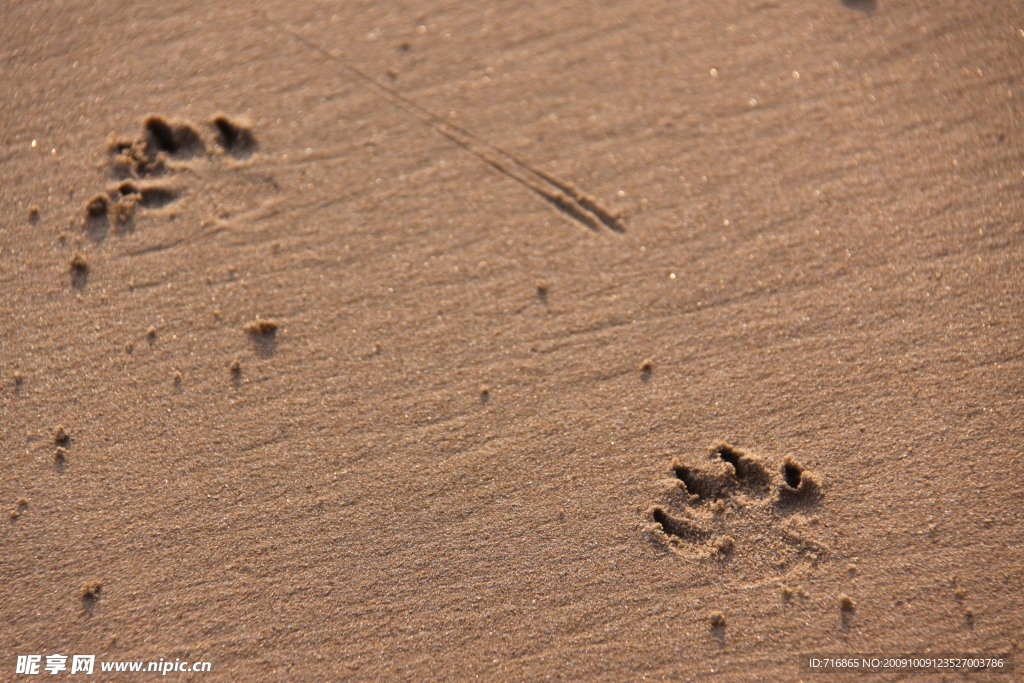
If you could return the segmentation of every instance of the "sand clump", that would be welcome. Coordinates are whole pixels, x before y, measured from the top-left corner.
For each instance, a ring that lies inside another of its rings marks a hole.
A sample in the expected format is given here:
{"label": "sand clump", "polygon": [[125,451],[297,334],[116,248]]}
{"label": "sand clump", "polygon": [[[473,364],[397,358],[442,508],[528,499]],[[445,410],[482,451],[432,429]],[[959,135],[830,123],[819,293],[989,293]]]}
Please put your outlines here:
{"label": "sand clump", "polygon": [[66,429],[63,425],[59,425],[53,429],[53,440],[55,444],[63,446],[67,445],[70,441],[71,437]]}
{"label": "sand clump", "polygon": [[99,598],[103,589],[102,581],[92,580],[83,583],[79,592],[81,598],[85,600],[95,600]]}
{"label": "sand clump", "polygon": [[29,503],[27,498],[22,497],[18,499],[14,507],[9,514],[9,518],[12,522],[18,519],[28,507]]}
{"label": "sand clump", "polygon": [[254,320],[247,322],[243,327],[244,331],[249,334],[255,336],[272,336],[278,331],[279,325],[278,320],[261,318],[257,316]]}

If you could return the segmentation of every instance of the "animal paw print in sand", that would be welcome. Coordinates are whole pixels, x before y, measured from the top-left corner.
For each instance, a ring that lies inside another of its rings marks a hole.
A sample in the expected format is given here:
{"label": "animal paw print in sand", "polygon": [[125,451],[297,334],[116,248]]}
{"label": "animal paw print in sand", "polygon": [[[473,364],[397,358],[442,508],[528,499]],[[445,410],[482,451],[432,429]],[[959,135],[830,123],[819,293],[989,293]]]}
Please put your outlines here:
{"label": "animal paw print in sand", "polygon": [[136,214],[140,211],[162,208],[178,200],[185,192],[183,185],[174,179],[180,172],[191,170],[194,160],[227,155],[239,160],[249,158],[258,146],[250,127],[219,114],[209,121],[209,136],[191,123],[151,115],[144,119],[140,133],[132,139],[122,139],[112,135],[107,142],[110,172],[118,182],[90,199],[84,207],[84,227],[93,241],[102,241],[112,227],[117,232],[128,232],[133,228]]}
{"label": "animal paw print in sand", "polygon": [[672,461],[663,481],[663,501],[648,508],[648,532],[655,542],[686,558],[763,566],[787,569],[800,560],[814,561],[826,551],[825,545],[813,539],[816,519],[811,513],[820,505],[821,489],[816,477],[794,458],[788,457],[775,468],[756,454],[719,442],[704,457]]}

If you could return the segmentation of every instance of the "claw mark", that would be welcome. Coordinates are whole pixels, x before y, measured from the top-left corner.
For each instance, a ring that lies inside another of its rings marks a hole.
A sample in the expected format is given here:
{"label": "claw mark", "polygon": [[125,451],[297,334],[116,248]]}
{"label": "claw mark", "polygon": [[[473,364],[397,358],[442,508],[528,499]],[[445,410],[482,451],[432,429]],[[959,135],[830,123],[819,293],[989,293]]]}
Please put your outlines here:
{"label": "claw mark", "polygon": [[619,212],[607,209],[596,199],[577,189],[574,185],[540,169],[511,153],[483,141],[467,130],[430,111],[393,89],[383,84],[310,39],[264,13],[265,20],[276,28],[341,66],[347,73],[366,84],[381,97],[421,121],[465,150],[476,156],[500,173],[529,189],[568,217],[595,231],[603,227],[617,233],[624,233],[626,229],[625,221]]}

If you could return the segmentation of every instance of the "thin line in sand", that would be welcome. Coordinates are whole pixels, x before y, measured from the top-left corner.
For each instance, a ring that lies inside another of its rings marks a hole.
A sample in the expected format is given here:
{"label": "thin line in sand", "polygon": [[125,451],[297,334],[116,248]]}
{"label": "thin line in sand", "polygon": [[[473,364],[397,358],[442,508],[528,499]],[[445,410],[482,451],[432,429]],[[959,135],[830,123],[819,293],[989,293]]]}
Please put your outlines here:
{"label": "thin line in sand", "polygon": [[409,98],[386,86],[327,49],[263,12],[264,16],[269,24],[338,64],[349,74],[366,85],[384,99],[405,112],[414,116],[460,147],[476,156],[500,173],[529,189],[550,204],[564,215],[595,232],[603,227],[617,233],[626,233],[626,224],[621,214],[606,208],[595,198],[577,189],[574,185],[538,168],[509,152],[485,142],[464,128],[425,108]]}

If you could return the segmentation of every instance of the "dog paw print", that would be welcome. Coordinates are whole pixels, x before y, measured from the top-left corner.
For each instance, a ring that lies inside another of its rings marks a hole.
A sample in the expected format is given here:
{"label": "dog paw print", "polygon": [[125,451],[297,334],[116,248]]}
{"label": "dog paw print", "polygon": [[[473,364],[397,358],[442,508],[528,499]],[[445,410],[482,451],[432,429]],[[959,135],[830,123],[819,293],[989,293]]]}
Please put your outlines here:
{"label": "dog paw print", "polygon": [[219,114],[210,119],[207,132],[190,122],[173,120],[154,115],[145,118],[138,133],[133,138],[119,138],[112,135],[107,142],[109,171],[117,181],[105,190],[89,199],[84,206],[84,228],[92,241],[101,242],[112,229],[116,232],[127,232],[133,229],[136,215],[140,211],[165,207],[176,201],[186,193],[184,184],[175,180],[182,171],[190,171],[190,177],[195,175],[197,161],[215,159],[226,155],[238,160],[248,159],[259,146],[249,125]]}
{"label": "dog paw print", "polygon": [[725,443],[717,443],[703,457],[672,461],[662,482],[662,500],[648,508],[646,529],[653,541],[686,558],[763,566],[767,563],[783,570],[802,560],[814,561],[826,551],[826,546],[814,539],[817,520],[814,513],[821,503],[821,487],[815,475],[791,455],[775,466],[758,455]]}
{"label": "dog paw print", "polygon": [[190,123],[173,121],[154,115],[144,119],[141,132],[132,139],[119,139],[112,136],[108,140],[108,151],[110,155],[110,167],[112,174],[119,178],[144,178],[163,174],[177,161],[189,159],[205,153],[206,146],[198,129]]}

